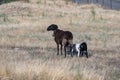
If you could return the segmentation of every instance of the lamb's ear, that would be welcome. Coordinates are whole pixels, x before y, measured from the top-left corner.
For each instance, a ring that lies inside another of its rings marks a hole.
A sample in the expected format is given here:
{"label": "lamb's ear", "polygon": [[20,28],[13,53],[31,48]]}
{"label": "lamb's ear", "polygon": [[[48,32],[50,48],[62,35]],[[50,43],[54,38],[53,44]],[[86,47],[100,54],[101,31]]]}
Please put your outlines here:
{"label": "lamb's ear", "polygon": [[47,31],[53,31],[59,28],[58,27],[56,24],[50,24],[52,25],[48,26]]}

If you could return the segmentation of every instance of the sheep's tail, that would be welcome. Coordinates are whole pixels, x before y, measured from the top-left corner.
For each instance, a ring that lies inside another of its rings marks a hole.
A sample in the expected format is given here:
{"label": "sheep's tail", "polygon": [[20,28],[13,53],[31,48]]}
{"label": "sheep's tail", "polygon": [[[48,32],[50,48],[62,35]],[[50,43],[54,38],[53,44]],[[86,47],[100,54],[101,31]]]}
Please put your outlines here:
{"label": "sheep's tail", "polygon": [[73,39],[69,40],[68,39],[69,44],[73,44]]}
{"label": "sheep's tail", "polygon": [[73,44],[73,40],[72,39],[70,40],[64,39],[63,41],[65,46],[67,46]]}

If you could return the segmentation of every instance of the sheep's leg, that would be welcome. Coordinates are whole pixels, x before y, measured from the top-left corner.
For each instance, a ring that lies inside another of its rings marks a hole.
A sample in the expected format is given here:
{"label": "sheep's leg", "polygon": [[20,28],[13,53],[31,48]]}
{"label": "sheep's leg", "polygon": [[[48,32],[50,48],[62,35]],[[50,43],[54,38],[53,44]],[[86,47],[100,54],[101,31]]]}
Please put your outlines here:
{"label": "sheep's leg", "polygon": [[67,40],[65,39],[62,40],[62,45],[64,45],[64,50],[65,56],[66,58],[66,44]]}
{"label": "sheep's leg", "polygon": [[59,55],[59,44],[57,44],[57,55]]}
{"label": "sheep's leg", "polygon": [[64,50],[65,56],[66,58],[66,46],[64,46]]}
{"label": "sheep's leg", "polygon": [[63,55],[62,50],[63,45],[61,43],[61,55]]}

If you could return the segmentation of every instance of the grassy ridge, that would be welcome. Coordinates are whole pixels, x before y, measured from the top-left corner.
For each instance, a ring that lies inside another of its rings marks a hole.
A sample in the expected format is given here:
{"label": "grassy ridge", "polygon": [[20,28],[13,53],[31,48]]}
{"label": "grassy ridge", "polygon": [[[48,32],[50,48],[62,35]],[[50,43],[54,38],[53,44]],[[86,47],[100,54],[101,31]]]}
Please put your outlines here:
{"label": "grassy ridge", "polygon": [[22,1],[29,2],[29,0],[1,0],[0,3],[0,4],[13,2],[16,1]]}
{"label": "grassy ridge", "polygon": [[[38,1],[36,0],[33,1],[31,0],[30,3],[18,2],[13,2],[8,4],[4,4],[0,6],[0,11],[1,9],[0,16],[0,79],[26,80],[119,80],[120,70],[120,61],[119,63],[120,57],[119,53],[120,43],[120,35],[119,37],[120,29],[120,15],[119,17],[120,12],[111,10],[105,10],[98,6],[92,4],[90,5],[79,5],[71,3],[67,3],[63,1],[58,1],[51,0],[47,1],[43,0]],[[46,27],[53,23],[57,23],[60,29],[67,30],[73,32],[74,38],[74,43],[79,43],[83,41],[86,41],[88,45],[88,49],[90,54],[90,58],[86,59],[85,57],[79,58],[75,56],[72,58],[68,55],[66,59],[65,57],[60,55],[58,57],[56,54],[56,45],[54,41],[52,36],[52,32],[46,32]]]}
{"label": "grassy ridge", "polygon": [[[13,2],[16,1],[20,1],[29,2],[33,2],[32,0],[1,0],[0,3],[0,4]],[[34,0],[34,2],[37,2],[35,3],[43,2],[41,1],[47,2],[47,0],[37,0],[39,1]],[[68,3],[74,1],[72,0],[62,0],[65,1],[68,5]],[[54,1],[55,3],[55,0],[51,0]]]}

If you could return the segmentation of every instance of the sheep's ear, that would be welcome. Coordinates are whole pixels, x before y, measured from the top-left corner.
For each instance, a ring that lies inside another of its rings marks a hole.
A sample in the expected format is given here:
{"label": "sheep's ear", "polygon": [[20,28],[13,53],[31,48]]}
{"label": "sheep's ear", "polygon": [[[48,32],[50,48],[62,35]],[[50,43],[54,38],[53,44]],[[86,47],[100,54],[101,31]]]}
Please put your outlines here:
{"label": "sheep's ear", "polygon": [[47,31],[53,31],[59,28],[58,27],[56,24],[50,24],[52,25],[48,26]]}

